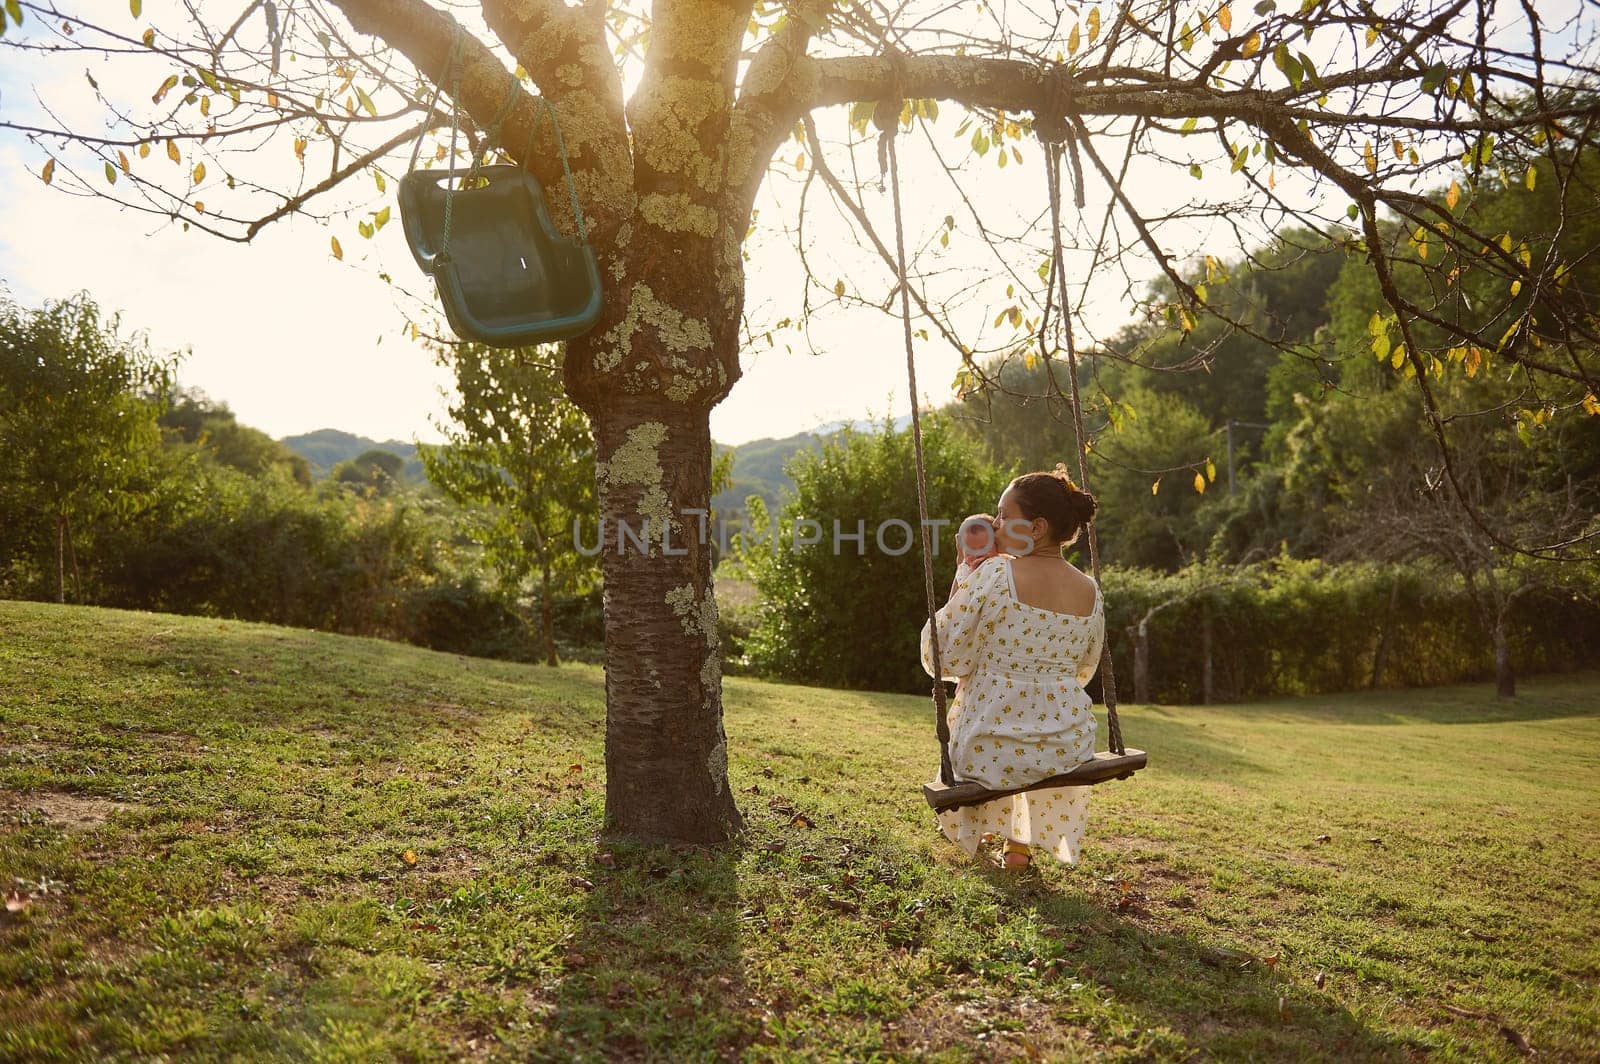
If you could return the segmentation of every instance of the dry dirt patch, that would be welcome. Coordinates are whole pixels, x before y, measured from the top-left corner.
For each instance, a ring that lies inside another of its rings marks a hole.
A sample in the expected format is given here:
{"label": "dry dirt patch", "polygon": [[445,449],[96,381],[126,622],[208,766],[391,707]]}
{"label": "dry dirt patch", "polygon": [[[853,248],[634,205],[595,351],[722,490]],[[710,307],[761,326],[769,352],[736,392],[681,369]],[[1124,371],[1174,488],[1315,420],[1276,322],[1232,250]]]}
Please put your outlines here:
{"label": "dry dirt patch", "polygon": [[131,804],[100,798],[63,792],[44,791],[17,792],[0,789],[0,824],[23,820],[31,815],[42,815],[49,823],[70,830],[86,830],[102,824],[113,813],[138,808]]}

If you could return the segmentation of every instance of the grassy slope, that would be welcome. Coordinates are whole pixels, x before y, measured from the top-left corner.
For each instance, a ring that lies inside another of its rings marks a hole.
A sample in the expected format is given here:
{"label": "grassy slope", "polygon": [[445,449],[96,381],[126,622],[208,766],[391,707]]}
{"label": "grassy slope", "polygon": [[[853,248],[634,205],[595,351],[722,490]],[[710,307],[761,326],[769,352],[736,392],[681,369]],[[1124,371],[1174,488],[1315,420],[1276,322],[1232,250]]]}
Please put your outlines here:
{"label": "grassy slope", "polygon": [[1594,675],[1531,683],[1512,707],[1475,688],[1126,714],[1129,737],[1152,752],[1151,771],[1096,791],[1092,833],[1077,869],[1046,863],[1020,880],[976,866],[938,837],[915,789],[932,765],[931,710],[919,699],[728,681],[727,728],[749,837],[717,852],[602,844],[602,674],[582,665],[551,671],[454,657],[392,644],[229,622],[0,602],[0,888],[20,878],[33,903],[0,920],[0,1059],[161,1053],[293,1058],[743,1056],[747,1059],[1044,1056],[1349,1058],[1512,1059],[1523,1036],[1547,1059],[1600,1055],[1600,822],[1600,684]]}

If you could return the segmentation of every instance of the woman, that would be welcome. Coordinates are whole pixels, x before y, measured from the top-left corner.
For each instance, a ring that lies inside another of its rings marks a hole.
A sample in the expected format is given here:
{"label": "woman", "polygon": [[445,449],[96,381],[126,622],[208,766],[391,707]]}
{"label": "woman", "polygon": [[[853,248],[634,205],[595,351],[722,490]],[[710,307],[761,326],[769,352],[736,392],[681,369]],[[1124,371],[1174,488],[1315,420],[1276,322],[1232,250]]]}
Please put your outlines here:
{"label": "woman", "polygon": [[[964,681],[948,711],[951,764],[958,779],[978,781],[993,789],[1009,789],[1050,777],[1094,757],[1095,727],[1091,702],[1083,687],[1096,671],[1104,639],[1103,605],[1097,583],[1060,557],[1096,513],[1094,496],[1077,488],[1059,463],[1055,471],[1030,473],[1013,480],[1001,496],[995,517],[1000,555],[955,581],[949,600],[937,614],[943,679]],[[1042,848],[1071,865],[1086,825],[1089,787],[1065,787],[1030,792],[937,814],[944,836],[974,856],[987,835],[1005,836],[1004,867],[1026,869],[1032,847]],[[933,675],[930,627],[923,625],[922,666]]]}

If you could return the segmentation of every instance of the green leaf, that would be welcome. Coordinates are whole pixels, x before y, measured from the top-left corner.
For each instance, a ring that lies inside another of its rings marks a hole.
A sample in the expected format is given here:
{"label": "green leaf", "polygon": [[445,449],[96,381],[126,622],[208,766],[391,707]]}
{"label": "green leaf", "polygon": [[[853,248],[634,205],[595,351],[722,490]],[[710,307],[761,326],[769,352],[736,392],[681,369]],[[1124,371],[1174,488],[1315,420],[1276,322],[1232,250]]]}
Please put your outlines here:
{"label": "green leaf", "polygon": [[1183,124],[1181,128],[1181,133],[1188,134],[1196,129],[1198,120],[1196,116],[1190,116]]}
{"label": "green leaf", "polygon": [[23,12],[19,0],[6,0],[5,4],[5,8],[11,19],[15,23],[20,26],[23,21]]}
{"label": "green leaf", "polygon": [[142,0],[129,0],[129,4],[131,16],[136,19],[140,17],[142,13]]}
{"label": "green leaf", "polygon": [[1249,156],[1249,147],[1240,147],[1233,161],[1231,168],[1231,172],[1236,173],[1242,170]]}
{"label": "green leaf", "polygon": [[117,172],[115,167],[111,162],[107,161],[104,168],[107,181],[114,186],[117,179]]}
{"label": "green leaf", "polygon": [[377,117],[377,110],[375,104],[367,93],[360,86],[354,86],[354,90],[362,107],[370,116]]}
{"label": "green leaf", "polygon": [[390,221],[391,211],[390,207],[386,206],[374,214],[374,224],[376,229],[380,229]]}
{"label": "green leaf", "polygon": [[1203,178],[1203,171],[1201,167],[1198,163],[1191,163],[1189,169],[1189,173],[1191,177],[1198,180]]}

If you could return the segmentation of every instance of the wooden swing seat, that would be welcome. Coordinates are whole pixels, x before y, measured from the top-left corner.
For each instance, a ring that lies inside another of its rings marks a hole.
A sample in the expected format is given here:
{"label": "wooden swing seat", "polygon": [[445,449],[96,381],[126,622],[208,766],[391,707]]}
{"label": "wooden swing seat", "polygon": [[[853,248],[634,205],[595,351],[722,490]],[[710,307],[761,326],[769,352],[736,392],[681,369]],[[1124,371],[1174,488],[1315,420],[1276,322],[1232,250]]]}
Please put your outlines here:
{"label": "wooden swing seat", "polygon": [[1068,771],[1018,788],[993,790],[980,783],[958,780],[949,785],[937,781],[923,785],[923,796],[936,813],[1041,789],[1076,786],[1088,786],[1112,780],[1128,778],[1147,765],[1146,751],[1130,748],[1121,754],[1109,751],[1097,752],[1093,758],[1076,766]]}

